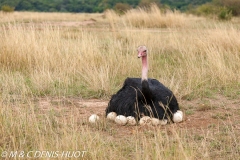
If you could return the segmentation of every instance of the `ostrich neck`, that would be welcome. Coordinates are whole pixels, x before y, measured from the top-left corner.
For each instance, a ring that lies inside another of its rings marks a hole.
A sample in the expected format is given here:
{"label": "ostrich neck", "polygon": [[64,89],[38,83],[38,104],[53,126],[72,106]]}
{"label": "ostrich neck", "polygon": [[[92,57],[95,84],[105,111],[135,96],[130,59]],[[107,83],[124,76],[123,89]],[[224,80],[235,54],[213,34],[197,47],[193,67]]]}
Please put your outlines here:
{"label": "ostrich neck", "polygon": [[147,56],[143,56],[142,59],[142,81],[145,80],[149,79],[148,78],[147,73],[148,75],[148,65]]}
{"label": "ostrich neck", "polygon": [[149,86],[148,79],[148,75],[147,77],[148,71],[148,69],[147,56],[143,56],[145,57],[142,57],[142,92],[145,98],[146,101],[147,99],[147,101],[152,99],[153,96]]}

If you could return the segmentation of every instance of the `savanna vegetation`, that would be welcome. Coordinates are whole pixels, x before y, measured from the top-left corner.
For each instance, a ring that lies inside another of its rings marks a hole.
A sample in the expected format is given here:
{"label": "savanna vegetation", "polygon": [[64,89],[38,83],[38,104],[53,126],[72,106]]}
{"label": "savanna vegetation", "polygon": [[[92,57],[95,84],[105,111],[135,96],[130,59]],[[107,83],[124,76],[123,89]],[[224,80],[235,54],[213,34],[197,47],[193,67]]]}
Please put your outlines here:
{"label": "savanna vegetation", "polygon": [[[177,159],[238,159],[240,150],[239,133],[240,112],[239,108],[240,88],[240,19],[235,17],[227,21],[222,21],[189,15],[174,11],[161,12],[157,6],[153,5],[147,10],[141,8],[129,10],[121,16],[112,10],[108,10],[103,14],[99,13],[89,14],[18,12],[10,14],[0,13],[0,117],[0,153],[15,151],[71,151],[82,150],[87,151],[83,159]],[[107,102],[112,94],[118,90],[126,77],[141,77],[141,63],[137,57],[136,47],[143,44],[149,47],[149,77],[154,77],[170,88],[175,94],[186,117],[184,123],[153,127],[129,126],[119,126],[104,119],[104,112],[105,106],[97,110],[85,105],[79,105],[80,101],[95,98]],[[87,120],[89,109],[93,113],[101,113],[101,120],[95,125],[89,124]],[[15,159],[22,159],[20,156]]]}
{"label": "savanna vegetation", "polygon": [[99,0],[101,1],[93,0],[84,1],[80,0],[23,0],[0,0],[0,6],[3,11],[9,11],[8,7],[17,11],[30,11],[53,12],[90,12],[88,13],[97,12],[102,12],[108,9],[114,9],[119,12],[124,12],[132,8],[141,7],[149,7],[153,3],[157,4],[161,8],[174,9],[182,11],[194,13],[199,14],[206,14],[220,12],[224,9],[230,12],[234,15],[239,15],[239,8],[240,2],[237,0],[186,0],[182,1],[176,0],[126,0],[122,1],[116,0]]}
{"label": "savanna vegetation", "polygon": [[168,6],[169,8],[181,10],[186,10],[188,6],[192,6],[191,7],[203,4],[207,2],[210,2],[212,0],[187,0],[183,1],[175,0],[90,0],[86,1],[80,0],[0,0],[0,6],[7,5],[13,7],[18,11],[35,11],[56,12],[103,12],[104,10],[113,8],[120,9],[125,9],[136,8],[137,6],[144,7],[149,6],[149,4],[154,3],[158,4],[160,6]]}
{"label": "savanna vegetation", "polygon": [[162,11],[175,10],[200,16],[206,16],[212,18],[216,18],[222,20],[230,20],[234,16],[238,16],[240,8],[240,1],[236,0],[187,0],[183,1],[175,0],[127,0],[123,1],[113,0],[105,1],[107,0],[98,1],[94,0],[90,0],[86,2],[81,0],[56,0],[52,1],[40,0],[0,0],[0,6],[1,10],[5,13],[14,12],[14,10],[19,11],[29,11],[52,12],[69,12],[80,13],[78,12],[85,13],[97,13],[95,12],[101,13],[109,9],[113,9],[119,14],[124,14],[128,11],[135,8],[143,8],[146,10],[150,10],[152,4],[157,5]]}

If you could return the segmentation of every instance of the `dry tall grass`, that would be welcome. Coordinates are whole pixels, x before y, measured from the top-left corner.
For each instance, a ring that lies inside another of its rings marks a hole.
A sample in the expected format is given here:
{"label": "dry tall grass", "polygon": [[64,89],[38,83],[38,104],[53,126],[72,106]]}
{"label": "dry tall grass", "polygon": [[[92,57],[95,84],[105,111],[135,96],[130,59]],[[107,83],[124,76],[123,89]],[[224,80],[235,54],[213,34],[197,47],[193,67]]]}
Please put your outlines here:
{"label": "dry tall grass", "polygon": [[[31,151],[30,157],[38,156],[44,159],[50,159],[55,157],[44,154],[40,156],[33,153],[37,152],[46,151],[59,152],[59,155],[54,159],[61,159],[71,157],[67,159],[117,159],[135,159],[139,160],[144,159],[169,159],[173,160],[190,159],[209,159],[216,158],[237,159],[239,151],[239,134],[232,124],[233,119],[229,116],[230,125],[222,123],[216,126],[210,125],[208,130],[196,131],[192,129],[179,128],[178,125],[171,125],[171,129],[162,127],[143,129],[136,127],[130,135],[128,131],[124,132],[118,130],[127,130],[127,127],[114,127],[112,123],[108,122],[103,119],[96,125],[90,125],[82,118],[78,108],[72,107],[59,111],[54,107],[50,105],[47,110],[43,110],[40,106],[35,104],[30,101],[23,103],[16,103],[15,106],[1,104],[0,111],[0,149],[1,157],[3,152],[7,151],[9,157],[5,159],[12,159],[10,155],[11,151],[25,152],[25,160],[27,157],[27,153]],[[77,158],[66,154],[62,155],[64,151],[74,152],[81,151],[86,151],[85,155]],[[14,159],[22,159],[20,156]],[[117,132],[126,133],[122,135]]]}
{"label": "dry tall grass", "polygon": [[143,43],[149,47],[150,61],[150,70],[149,77],[153,77],[158,79],[171,88],[178,96],[183,96],[188,94],[204,96],[205,92],[214,89],[219,90],[230,86],[239,85],[239,70],[240,66],[239,59],[240,42],[238,29],[233,26],[219,26],[215,23],[215,28],[207,29],[186,29],[182,28],[178,29],[156,30],[149,30],[141,29],[133,31],[125,28],[121,30],[116,26],[117,32],[97,32],[99,33],[85,31],[84,29],[72,29],[53,27],[50,24],[40,25],[32,23],[26,26],[22,24],[15,23],[11,24],[10,23],[1,26],[2,33],[0,38],[1,50],[0,58],[2,86],[4,87],[3,95],[6,96],[10,93],[28,95],[57,95],[62,94],[66,95],[95,96],[95,97],[108,96],[115,92],[126,77],[139,77],[141,70],[141,62],[136,58],[135,47]]}
{"label": "dry tall grass", "polygon": [[162,13],[160,9],[159,9],[157,5],[151,5],[150,9],[146,9],[140,8],[133,10],[129,10],[123,17],[123,21],[125,21],[128,25],[136,27],[145,28],[157,28],[162,27],[160,28],[177,27],[183,27],[187,26],[187,19],[186,15],[183,14],[175,10],[176,11],[167,10],[166,13]]}
{"label": "dry tall grass", "polygon": [[[0,80],[1,96],[0,119],[0,151],[7,150],[75,150],[80,149],[89,151],[84,159],[126,159],[130,157],[136,159],[208,159],[216,156],[218,150],[224,158],[224,153],[232,151],[231,155],[225,155],[226,158],[236,158],[239,150],[237,134],[232,125],[224,126],[217,126],[212,130],[201,133],[200,138],[192,131],[173,127],[170,136],[167,130],[154,129],[150,131],[138,132],[132,135],[117,139],[111,126],[103,119],[98,126],[88,126],[85,119],[81,119],[80,115],[75,108],[69,108],[70,119],[65,117],[55,109],[45,112],[40,111],[31,98],[42,96],[76,96],[88,98],[95,97],[102,97],[107,98],[119,89],[126,77],[141,77],[141,63],[136,54],[136,46],[144,44],[149,48],[149,57],[150,65],[149,76],[157,79],[173,90],[179,100],[183,97],[191,98],[198,97],[206,97],[216,93],[223,93],[233,97],[239,93],[240,65],[240,43],[238,26],[221,22],[210,22],[206,24],[196,25],[196,21],[188,21],[188,18],[177,13],[171,13],[173,21],[166,16],[163,22],[158,18],[162,13],[152,7],[151,14],[142,10],[130,11],[121,17],[110,12],[106,14],[109,25],[102,31],[98,28],[94,31],[88,31],[85,27],[75,28],[68,28],[53,26],[49,23],[26,23],[16,22],[14,18],[1,24],[0,29]],[[169,27],[166,29],[145,29],[150,26],[155,27]],[[133,26],[139,27],[140,23],[145,24],[143,28],[137,29]],[[106,134],[115,138],[106,138]],[[161,22],[159,26],[153,22]],[[215,136],[221,134],[224,129],[224,135]],[[135,23],[133,19],[140,19]],[[113,32],[109,31],[114,28]]]}
{"label": "dry tall grass", "polygon": [[176,10],[172,11],[171,10],[161,11],[157,5],[153,4],[148,8],[141,8],[133,9],[128,11],[123,15],[119,15],[115,12],[112,10],[107,10],[105,13],[106,18],[108,19],[113,30],[114,31],[116,31],[116,27],[118,27],[114,24],[118,23],[121,29],[125,27],[129,29],[130,28],[159,28],[179,28],[188,27],[189,25],[189,17],[194,18],[189,15],[188,17],[186,14],[181,13]]}

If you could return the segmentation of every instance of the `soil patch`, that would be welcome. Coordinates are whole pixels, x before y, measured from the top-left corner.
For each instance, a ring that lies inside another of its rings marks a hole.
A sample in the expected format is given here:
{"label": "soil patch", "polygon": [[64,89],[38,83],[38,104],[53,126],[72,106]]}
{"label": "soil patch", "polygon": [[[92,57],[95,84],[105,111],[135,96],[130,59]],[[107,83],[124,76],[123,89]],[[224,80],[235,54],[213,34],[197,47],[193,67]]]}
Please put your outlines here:
{"label": "soil patch", "polygon": [[[231,125],[237,129],[240,129],[240,107],[240,100],[232,99],[219,95],[212,98],[196,99],[191,101],[185,100],[179,100],[180,107],[184,114],[184,121],[180,123],[174,124],[168,124],[165,126],[157,126],[160,127],[169,127],[173,125],[177,127],[182,128],[197,130],[207,129],[207,128],[221,124],[232,123]],[[91,99],[67,98],[40,98],[37,102],[40,109],[44,112],[51,110],[57,111],[67,117],[72,116],[77,116],[77,118],[85,123],[91,125],[87,122],[88,118],[91,114],[95,114],[99,115],[101,120],[105,118],[105,110],[108,104],[108,100],[95,99]],[[119,126],[112,122],[108,122],[108,124],[121,130],[124,128],[125,132],[134,133],[136,127],[141,130],[142,126]],[[154,128],[153,126],[149,128]]]}

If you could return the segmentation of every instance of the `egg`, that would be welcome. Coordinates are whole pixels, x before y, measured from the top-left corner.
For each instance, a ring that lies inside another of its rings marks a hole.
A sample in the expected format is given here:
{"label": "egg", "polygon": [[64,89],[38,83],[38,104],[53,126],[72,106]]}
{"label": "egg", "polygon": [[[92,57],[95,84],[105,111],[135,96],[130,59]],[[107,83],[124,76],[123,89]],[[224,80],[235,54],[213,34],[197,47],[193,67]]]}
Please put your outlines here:
{"label": "egg", "polygon": [[127,119],[128,118],[122,115],[118,115],[115,119],[115,122],[120,125],[126,125],[128,121]]}
{"label": "egg", "polygon": [[183,112],[179,110],[177,112],[173,114],[173,122],[178,123],[182,121],[183,121]]}
{"label": "egg", "polygon": [[160,120],[157,118],[151,118],[152,125],[155,126],[159,125],[160,124]]}
{"label": "egg", "polygon": [[164,120],[160,120],[160,124],[162,125],[166,125],[168,121],[167,119],[162,119]]}
{"label": "egg", "polygon": [[92,114],[89,118],[89,122],[91,123],[95,123],[99,120],[99,116],[95,114]]}
{"label": "egg", "polygon": [[152,122],[150,117],[148,116],[144,116],[140,119],[139,124],[143,126],[144,125],[151,125]]}
{"label": "egg", "polygon": [[111,112],[107,114],[107,119],[114,121],[117,116],[117,114],[115,112]]}
{"label": "egg", "polygon": [[127,119],[128,122],[126,122],[130,125],[136,125],[136,121],[134,117],[130,116],[128,116]]}

